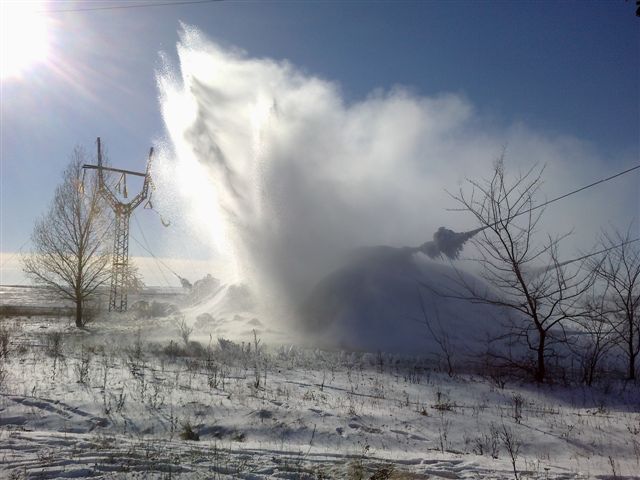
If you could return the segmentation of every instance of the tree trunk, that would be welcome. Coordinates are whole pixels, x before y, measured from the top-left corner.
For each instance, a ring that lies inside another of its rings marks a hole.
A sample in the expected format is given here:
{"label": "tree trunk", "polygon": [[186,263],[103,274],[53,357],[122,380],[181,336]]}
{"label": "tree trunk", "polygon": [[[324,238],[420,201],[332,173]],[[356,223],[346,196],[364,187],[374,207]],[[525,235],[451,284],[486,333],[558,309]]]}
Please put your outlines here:
{"label": "tree trunk", "polygon": [[79,297],[76,301],[76,310],[75,321],[76,327],[81,328],[85,325],[83,325],[82,312],[82,301]]}
{"label": "tree trunk", "polygon": [[628,375],[628,380],[635,380],[635,363],[637,354],[634,350],[634,339],[633,322],[629,321],[628,351],[629,360]]}
{"label": "tree trunk", "polygon": [[544,381],[546,373],[545,364],[545,358],[544,353],[546,336],[546,332],[540,330],[539,335],[539,339],[537,351],[537,367],[535,377],[536,382],[541,383]]}

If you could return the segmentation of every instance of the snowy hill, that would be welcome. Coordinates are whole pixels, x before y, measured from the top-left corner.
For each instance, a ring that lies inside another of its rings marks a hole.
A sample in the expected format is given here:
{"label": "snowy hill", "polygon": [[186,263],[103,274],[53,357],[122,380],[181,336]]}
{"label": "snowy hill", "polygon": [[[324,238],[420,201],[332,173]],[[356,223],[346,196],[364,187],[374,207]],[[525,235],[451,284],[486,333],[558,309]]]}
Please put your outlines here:
{"label": "snowy hill", "polygon": [[506,313],[494,307],[475,304],[465,300],[450,298],[451,294],[463,294],[459,279],[478,285],[480,280],[443,263],[430,260],[409,250],[382,246],[359,249],[351,261],[319,283],[301,309],[304,326],[316,335],[323,345],[348,349],[416,354],[427,354],[439,351],[438,340],[445,340],[460,354],[479,352],[486,348],[487,335],[494,336],[499,330],[499,321]]}
{"label": "snowy hill", "polygon": [[[441,353],[440,342],[444,340],[461,356],[485,351],[487,338],[496,336],[505,313],[497,308],[443,296],[436,293],[461,293],[459,278],[475,284],[481,281],[446,264],[431,260],[410,250],[382,246],[358,249],[345,265],[319,282],[305,301],[299,306],[292,321],[303,339],[320,347],[362,351],[428,355]],[[225,285],[210,277],[196,283],[188,305],[181,310],[187,317],[197,321],[195,334],[227,335],[233,338],[240,338],[251,333],[254,328],[263,336],[267,331],[265,325],[277,330],[283,327],[259,314],[256,302],[246,285]]]}

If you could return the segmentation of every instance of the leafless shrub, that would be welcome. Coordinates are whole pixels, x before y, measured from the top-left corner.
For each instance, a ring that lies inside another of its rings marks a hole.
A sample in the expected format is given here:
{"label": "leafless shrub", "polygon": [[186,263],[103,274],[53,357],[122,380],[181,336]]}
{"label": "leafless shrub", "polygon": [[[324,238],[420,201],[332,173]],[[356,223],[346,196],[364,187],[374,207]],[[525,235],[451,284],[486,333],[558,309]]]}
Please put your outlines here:
{"label": "leafless shrub", "polygon": [[[261,373],[260,367],[261,359],[260,340],[258,339],[256,330],[254,328],[253,332],[254,340],[254,353],[253,351],[254,359],[254,380],[253,385],[256,389],[260,387]],[[265,370],[265,383],[266,381],[266,368]]]}
{"label": "leafless shrub", "polygon": [[442,412],[447,411],[454,411],[455,404],[450,398],[448,394],[441,391],[437,389],[435,396],[435,404],[431,407],[437,410]]}
{"label": "leafless shrub", "polygon": [[12,333],[7,326],[8,325],[3,324],[0,328],[0,359],[4,359],[8,358],[9,354],[9,349]]}
{"label": "leafless shrub", "polygon": [[45,335],[45,350],[47,354],[55,360],[56,359],[62,356],[63,338],[62,332],[56,330],[50,332]]}
{"label": "leafless shrub", "polygon": [[189,347],[189,339],[193,331],[193,327],[189,326],[185,320],[184,316],[180,316],[177,320],[177,325],[180,337],[181,337],[184,343],[185,347]]}
{"label": "leafless shrub", "polygon": [[520,394],[516,394],[512,396],[513,406],[514,407],[513,412],[513,416],[514,420],[517,424],[521,423],[522,419],[522,409],[524,405],[525,401],[524,397]]}
{"label": "leafless shrub", "polygon": [[489,427],[489,432],[485,432],[475,438],[472,451],[478,455],[488,455],[497,460],[499,454],[500,434],[499,430],[496,425],[492,423]]}
{"label": "leafless shrub", "polygon": [[134,366],[138,365],[144,359],[143,344],[140,328],[136,332],[133,343],[128,347],[127,351],[129,363]]}
{"label": "leafless shrub", "polygon": [[174,340],[170,340],[168,344],[162,348],[162,353],[168,356],[170,359],[175,360],[178,356],[183,356],[185,352],[184,348],[181,348]]}
{"label": "leafless shrub", "polygon": [[0,361],[0,389],[2,389],[6,380],[8,373],[6,366],[5,359],[6,358],[1,358]]}
{"label": "leafless shrub", "polygon": [[182,430],[180,434],[180,438],[184,440],[195,441],[200,441],[200,436],[188,420],[182,424]]}
{"label": "leafless shrub", "polygon": [[205,369],[207,377],[207,383],[210,389],[214,389],[218,388],[219,384],[221,383],[222,377],[219,365],[215,361],[212,355],[208,354],[205,360]]}
{"label": "leafless shrub", "polygon": [[612,478],[615,479],[619,478],[618,475],[618,471],[619,469],[616,461],[613,456],[608,456],[608,458],[610,466],[612,473]]}
{"label": "leafless shrub", "polygon": [[516,436],[510,428],[503,424],[500,433],[500,438],[504,447],[507,451],[510,457],[514,474],[515,480],[519,480],[519,475],[516,464],[519,454],[521,446],[521,442]]}
{"label": "leafless shrub", "polygon": [[448,438],[451,425],[451,420],[445,417],[445,410],[440,410],[440,420],[438,426],[438,434],[440,449],[443,454],[449,447],[449,442]]}
{"label": "leafless shrub", "polygon": [[633,381],[636,377],[636,368],[637,360],[640,355],[640,250],[639,243],[631,239],[632,225],[625,234],[618,231],[612,233],[604,232],[601,241],[604,256],[600,258],[595,257],[590,260],[591,266],[601,288],[599,297],[595,297],[594,304],[599,307],[596,311],[599,320],[604,322],[604,327],[615,337],[615,341],[626,357],[627,363],[627,378]]}
{"label": "leafless shrub", "polygon": [[165,398],[163,386],[159,381],[151,382],[151,390],[147,396],[147,403],[149,407],[155,410],[159,409],[163,406],[165,402]]}
{"label": "leafless shrub", "polygon": [[364,480],[366,476],[366,468],[364,463],[366,459],[370,449],[370,445],[364,445],[361,451],[350,463],[348,468],[347,477],[350,480]]}
{"label": "leafless shrub", "polygon": [[81,350],[81,354],[79,359],[74,368],[77,378],[77,382],[84,385],[88,383],[89,378],[89,374],[91,359],[90,351],[83,346],[82,346]]}
{"label": "leafless shrub", "polygon": [[437,302],[432,302],[434,315],[430,316],[428,315],[422,292],[418,292],[424,322],[431,336],[440,348],[441,356],[444,360],[446,366],[446,370],[449,377],[453,377],[455,370],[454,363],[455,353],[455,349],[451,343],[449,335],[447,331],[443,326],[440,320],[439,311],[437,307]]}

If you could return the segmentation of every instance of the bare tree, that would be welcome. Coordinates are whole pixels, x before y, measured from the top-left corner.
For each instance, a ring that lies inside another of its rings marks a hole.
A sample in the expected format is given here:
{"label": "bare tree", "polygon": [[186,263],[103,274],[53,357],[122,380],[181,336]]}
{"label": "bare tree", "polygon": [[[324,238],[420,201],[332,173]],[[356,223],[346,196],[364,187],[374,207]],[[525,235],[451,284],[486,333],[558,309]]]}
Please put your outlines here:
{"label": "bare tree", "polygon": [[609,321],[605,298],[595,284],[592,292],[586,295],[584,315],[577,320],[580,334],[576,339],[575,351],[580,362],[582,381],[589,386],[593,384],[602,362],[615,346],[617,340],[614,329]]}
{"label": "bare tree", "polygon": [[442,325],[436,302],[433,302],[433,318],[428,315],[422,292],[418,292],[423,320],[428,331],[431,336],[440,348],[442,356],[446,363],[447,373],[449,377],[453,377],[455,372],[455,355],[456,349],[452,344],[448,333]]}
{"label": "bare tree", "polygon": [[627,362],[627,379],[636,379],[636,365],[640,352],[640,246],[631,236],[631,226],[624,234],[619,231],[609,232],[604,232],[600,243],[607,255],[597,261],[593,261],[591,265],[601,286],[600,314],[614,332],[618,343],[624,352]]}
{"label": "bare tree", "polygon": [[579,266],[571,268],[559,262],[557,253],[559,244],[566,235],[555,237],[548,236],[544,242],[536,242],[537,227],[545,210],[535,201],[542,182],[543,169],[536,166],[510,180],[505,173],[504,157],[495,162],[491,178],[480,182],[468,180],[473,190],[467,195],[461,189],[458,195],[452,195],[462,206],[463,210],[471,212],[479,223],[480,231],[473,240],[478,252],[476,260],[481,267],[480,276],[486,284],[482,286],[471,283],[461,274],[458,279],[464,294],[457,296],[473,302],[499,306],[512,313],[510,329],[506,336],[529,349],[534,355],[531,366],[516,361],[518,367],[530,369],[536,382],[543,382],[547,376],[547,358],[554,353],[553,344],[566,341],[565,328],[568,322],[580,317],[583,311],[580,302],[581,296],[590,286],[589,276],[583,275]]}
{"label": "bare tree", "polygon": [[129,260],[128,270],[126,274],[126,281],[125,283],[127,292],[130,294],[139,294],[144,290],[145,286],[144,280],[139,272],[138,266],[130,259]]}
{"label": "bare tree", "polygon": [[36,221],[31,238],[34,248],[32,252],[23,258],[23,270],[36,283],[51,289],[62,297],[75,302],[75,322],[77,327],[83,327],[86,322],[83,313],[87,301],[96,295],[99,288],[109,279],[109,273],[108,232],[107,216],[102,204],[96,179],[92,177],[84,181],[82,165],[87,158],[85,151],[77,146],[72,155],[71,160],[63,175],[63,181],[56,189],[53,201],[47,214]]}

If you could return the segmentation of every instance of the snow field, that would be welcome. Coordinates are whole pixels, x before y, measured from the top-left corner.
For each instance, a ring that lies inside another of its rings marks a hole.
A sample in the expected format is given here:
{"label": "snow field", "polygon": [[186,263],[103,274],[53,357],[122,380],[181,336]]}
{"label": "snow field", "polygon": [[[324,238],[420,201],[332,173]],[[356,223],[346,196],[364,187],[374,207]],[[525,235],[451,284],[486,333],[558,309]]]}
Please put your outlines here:
{"label": "snow field", "polygon": [[636,478],[640,469],[640,397],[637,386],[614,382],[591,389],[556,385],[539,387],[507,381],[506,386],[476,375],[460,374],[449,377],[424,359],[390,355],[322,351],[285,346],[258,345],[213,339],[208,345],[180,338],[178,325],[169,330],[167,320],[163,331],[174,331],[174,338],[164,342],[146,342],[158,325],[157,319],[140,320],[135,327],[120,324],[122,335],[113,335],[119,326],[97,324],[84,333],[54,322],[37,326],[38,320],[3,320],[3,328],[10,340],[1,361],[0,410],[0,461],[6,478],[222,478],[514,478],[514,463],[518,478]]}

